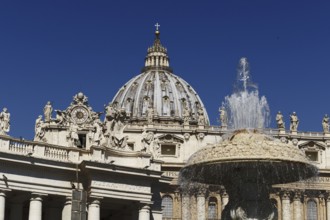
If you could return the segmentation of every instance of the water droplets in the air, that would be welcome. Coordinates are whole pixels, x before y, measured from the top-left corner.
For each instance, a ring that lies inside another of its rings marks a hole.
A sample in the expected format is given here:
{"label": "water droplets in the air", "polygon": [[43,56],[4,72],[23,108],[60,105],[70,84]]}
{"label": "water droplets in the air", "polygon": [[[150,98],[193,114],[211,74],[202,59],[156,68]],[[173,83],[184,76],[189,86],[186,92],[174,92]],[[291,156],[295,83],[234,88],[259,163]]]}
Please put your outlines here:
{"label": "water droplets in the air", "polygon": [[238,78],[235,87],[236,88],[233,94],[225,97],[225,101],[221,104],[226,109],[228,116],[228,126],[230,129],[253,128],[264,128],[268,126],[270,121],[269,120],[270,110],[265,96],[259,97],[258,87],[252,82],[251,77],[249,71],[249,65],[246,58],[242,57],[240,60],[238,68]]}

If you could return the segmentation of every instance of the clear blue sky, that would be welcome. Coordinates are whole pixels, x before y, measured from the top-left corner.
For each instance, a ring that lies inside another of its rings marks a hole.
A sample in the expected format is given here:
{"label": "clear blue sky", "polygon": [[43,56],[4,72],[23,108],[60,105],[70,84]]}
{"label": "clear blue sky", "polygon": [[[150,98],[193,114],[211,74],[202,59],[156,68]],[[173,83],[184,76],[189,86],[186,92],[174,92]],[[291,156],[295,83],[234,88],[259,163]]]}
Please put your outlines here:
{"label": "clear blue sky", "polygon": [[249,59],[253,79],[259,86],[260,94],[267,96],[272,115],[272,127],[275,127],[274,117],[278,109],[282,111],[288,124],[288,114],[295,110],[300,118],[299,130],[312,131],[321,131],[321,119],[325,113],[330,114],[330,64],[330,2],[318,0],[314,1],[294,0],[290,1],[260,0],[168,1],[50,1],[13,1],[0,1],[0,108],[8,107],[12,118],[10,135],[17,137],[22,136],[29,140],[33,137],[35,120],[48,100],[52,101],[55,109],[66,109],[77,92],[82,91],[87,95],[94,110],[103,111],[103,105],[111,100],[119,88],[131,78],[139,73],[143,65],[147,47],[152,44],[154,37],[154,24],[159,21],[162,42],[168,49],[174,73],[185,79],[198,92],[206,107],[212,124],[217,124],[218,108],[225,96],[231,94],[236,76],[236,69],[240,57],[245,56]]}

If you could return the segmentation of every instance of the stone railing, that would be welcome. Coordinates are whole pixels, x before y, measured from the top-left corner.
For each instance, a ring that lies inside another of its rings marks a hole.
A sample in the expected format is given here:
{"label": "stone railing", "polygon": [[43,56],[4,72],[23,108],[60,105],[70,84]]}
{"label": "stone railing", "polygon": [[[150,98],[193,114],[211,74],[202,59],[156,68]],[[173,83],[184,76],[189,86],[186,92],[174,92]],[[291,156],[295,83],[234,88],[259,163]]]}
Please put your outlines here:
{"label": "stone railing", "polygon": [[[325,134],[321,132],[299,131],[294,134],[295,133],[292,133],[288,130],[281,132],[280,133],[279,129],[273,128],[266,128],[259,130],[263,133],[274,136],[280,135],[281,136],[292,136],[304,138],[308,139],[309,138],[319,138],[328,137],[330,141],[330,134]],[[168,130],[175,130],[180,131],[184,129],[195,130],[201,129],[199,126],[195,125],[190,125],[187,127],[182,126],[184,125],[170,124],[157,124],[152,126],[148,125],[145,127],[149,128],[152,128]],[[206,125],[202,128],[204,129],[213,132],[226,133],[231,131],[221,128],[221,126],[213,125]],[[136,129],[143,129],[144,127],[143,125],[128,125],[127,128]]]}
{"label": "stone railing", "polygon": [[30,141],[18,139],[7,136],[0,135],[0,153],[6,153],[24,156],[25,157],[35,158],[72,163],[79,163],[83,161],[92,161],[120,166],[126,166],[129,164],[136,168],[141,168],[148,170],[160,171],[162,161],[152,160],[151,154],[143,152],[129,151],[123,151],[107,148],[106,147],[92,146],[89,150],[48,144],[43,142]]}
{"label": "stone railing", "polygon": [[7,136],[0,136],[0,152],[10,153],[24,156],[40,158],[58,161],[73,162],[79,162],[84,155],[89,155],[87,151],[82,149],[77,148],[73,148],[58,146],[40,142],[36,142],[18,139]]}
{"label": "stone railing", "polygon": [[29,143],[23,142],[25,141],[9,140],[9,151],[17,153],[26,155],[28,154],[32,154],[34,151],[34,145]]}

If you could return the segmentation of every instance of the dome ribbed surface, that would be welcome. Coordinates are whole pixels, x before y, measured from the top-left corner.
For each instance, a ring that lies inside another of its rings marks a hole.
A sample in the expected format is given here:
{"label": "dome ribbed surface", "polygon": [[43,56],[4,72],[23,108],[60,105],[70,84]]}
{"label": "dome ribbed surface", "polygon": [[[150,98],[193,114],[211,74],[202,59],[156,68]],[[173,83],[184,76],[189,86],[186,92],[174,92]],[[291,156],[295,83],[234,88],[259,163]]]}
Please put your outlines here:
{"label": "dome ribbed surface", "polygon": [[205,118],[205,124],[209,125],[208,115],[201,100],[195,90],[185,81],[181,78],[166,70],[150,69],[140,74],[129,81],[122,87],[114,97],[112,102],[116,104],[118,108],[124,108],[132,120],[144,119],[147,113],[148,107],[152,106],[155,112],[155,116],[160,121],[164,120],[169,121],[178,122],[182,121],[183,113],[184,109],[187,107],[191,114],[191,121],[193,122],[197,120],[198,111],[199,107],[203,109]]}

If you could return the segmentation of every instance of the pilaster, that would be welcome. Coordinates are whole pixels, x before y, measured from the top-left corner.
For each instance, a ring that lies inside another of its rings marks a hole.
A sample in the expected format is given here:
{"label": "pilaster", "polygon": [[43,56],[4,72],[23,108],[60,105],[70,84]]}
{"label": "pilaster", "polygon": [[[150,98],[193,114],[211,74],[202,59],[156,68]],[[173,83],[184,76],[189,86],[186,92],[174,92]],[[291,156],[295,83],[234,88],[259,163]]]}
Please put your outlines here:
{"label": "pilaster", "polygon": [[199,190],[197,194],[197,220],[205,220],[206,216],[205,207],[205,190]]}
{"label": "pilaster", "polygon": [[293,210],[294,220],[299,220],[303,219],[302,207],[301,200],[301,192],[299,191],[295,191],[293,201]]}
{"label": "pilaster", "polygon": [[291,220],[291,215],[290,198],[290,192],[288,191],[283,191],[281,201],[282,199],[282,220]]}
{"label": "pilaster", "polygon": [[181,207],[182,213],[182,220],[190,220],[190,195],[187,193],[183,193],[182,196],[182,209]]}

